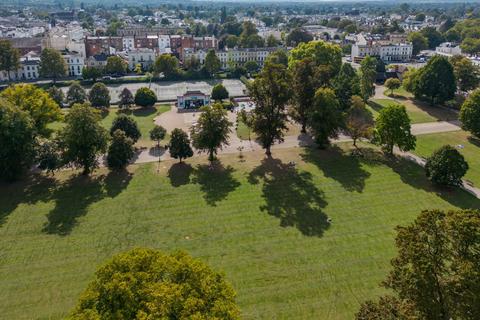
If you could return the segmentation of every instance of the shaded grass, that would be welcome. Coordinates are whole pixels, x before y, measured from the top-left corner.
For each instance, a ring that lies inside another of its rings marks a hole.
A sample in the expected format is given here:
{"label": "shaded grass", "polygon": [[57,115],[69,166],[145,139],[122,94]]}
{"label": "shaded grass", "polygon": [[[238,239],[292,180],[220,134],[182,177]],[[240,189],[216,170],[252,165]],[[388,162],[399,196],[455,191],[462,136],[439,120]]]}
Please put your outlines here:
{"label": "shaded grass", "polygon": [[425,103],[419,101],[413,100],[404,100],[382,99],[374,99],[370,101],[368,107],[372,112],[376,118],[381,109],[390,105],[395,104],[400,104],[404,105],[412,123],[422,123],[440,121],[448,121],[457,119],[457,115],[453,112],[441,107],[432,107]]}
{"label": "shaded grass", "polygon": [[[473,137],[467,132],[463,131],[450,132],[424,135],[417,136],[417,145],[415,151],[418,155],[426,158],[430,156],[434,151],[447,144],[457,147],[457,149],[465,158],[469,165],[469,169],[466,174],[465,178],[470,181],[476,186],[480,187],[480,140]],[[462,148],[458,146],[464,146]]]}
{"label": "shaded grass", "polygon": [[[244,319],[352,319],[361,301],[384,293],[378,285],[389,271],[389,261],[395,253],[393,238],[395,225],[410,223],[421,210],[430,208],[479,207],[479,202],[467,193],[456,190],[435,190],[424,176],[423,169],[404,160],[386,160],[374,151],[365,149],[362,157],[351,156],[346,143],[326,151],[296,148],[275,150],[273,159],[265,160],[263,152],[245,153],[241,163],[236,155],[223,155],[216,167],[209,169],[205,157],[197,157],[184,164],[169,161],[129,167],[131,172],[112,176],[102,169],[89,179],[79,180],[68,172],[60,172],[53,179],[35,175],[31,180],[0,187],[0,288],[0,308],[5,319],[61,319],[69,312],[89,281],[98,265],[116,253],[137,246],[147,246],[168,251],[183,249],[202,259],[216,269],[224,271],[238,293],[238,299]],[[49,232],[48,225],[62,227],[59,232]]]}

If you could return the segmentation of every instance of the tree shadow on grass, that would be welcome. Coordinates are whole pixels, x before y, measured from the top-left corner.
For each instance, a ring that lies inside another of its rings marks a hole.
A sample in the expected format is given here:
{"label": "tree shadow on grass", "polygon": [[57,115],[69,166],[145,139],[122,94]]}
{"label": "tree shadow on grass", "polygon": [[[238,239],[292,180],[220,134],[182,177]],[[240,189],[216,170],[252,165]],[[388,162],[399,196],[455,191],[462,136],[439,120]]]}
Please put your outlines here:
{"label": "tree shadow on grass", "polygon": [[362,192],[365,186],[365,180],[370,177],[370,173],[361,168],[361,161],[362,154],[354,155],[347,153],[337,146],[332,146],[326,150],[319,150],[315,148],[304,148],[305,152],[301,155],[303,160],[314,164],[324,173],[325,177],[333,179],[340,183],[345,190],[352,192]]}
{"label": "tree shadow on grass", "polygon": [[7,217],[21,204],[34,204],[39,201],[45,201],[49,199],[51,190],[52,190],[57,182],[55,178],[37,173],[31,173],[30,175],[21,178],[21,180],[11,183],[0,183],[0,227],[7,221]]}
{"label": "tree shadow on grass", "polygon": [[480,139],[476,137],[472,136],[469,136],[467,139],[469,142],[477,147],[480,147]]}
{"label": "tree shadow on grass", "polygon": [[212,206],[216,206],[216,203],[226,198],[230,192],[234,191],[240,184],[233,176],[234,169],[230,166],[224,167],[218,160],[209,165],[199,165],[195,168],[194,173],[193,182],[200,185],[200,189],[204,194],[204,198],[207,204]]}
{"label": "tree shadow on grass", "polygon": [[168,171],[168,177],[170,180],[170,184],[174,187],[180,187],[180,186],[189,184],[191,182],[191,178],[190,177],[194,170],[191,165],[190,165],[183,162],[181,163],[176,163],[171,166]]}
{"label": "tree shadow on grass", "polygon": [[133,109],[132,114],[136,117],[147,117],[151,115],[156,113],[157,111],[156,107],[152,107],[154,106],[150,107],[146,107]]}
{"label": "tree shadow on grass", "polygon": [[131,179],[131,174],[126,171],[119,172],[110,172],[106,175],[91,177],[81,175],[77,175],[64,182],[53,190],[51,197],[55,202],[55,207],[51,210],[47,216],[47,221],[44,226],[43,231],[49,234],[53,234],[65,236],[69,234],[77,223],[77,219],[86,214],[90,205],[107,197],[113,198],[120,194],[128,185]]}
{"label": "tree shadow on grass", "polygon": [[401,157],[390,157],[385,159],[384,164],[390,167],[395,172],[398,174],[403,182],[415,188],[434,193],[452,205],[464,209],[471,208],[476,209],[480,209],[480,199],[457,187],[445,187],[433,185],[426,177],[424,168],[411,161]]}
{"label": "tree shadow on grass", "polygon": [[261,165],[255,168],[249,175],[249,183],[256,184],[263,182],[263,196],[265,203],[260,209],[280,219],[280,225],[283,227],[295,226],[303,235],[310,236],[322,236],[324,231],[329,227],[326,214],[321,210],[328,204],[324,199],[323,192],[317,188],[312,180],[312,175],[307,172],[299,172],[293,166],[283,163],[280,159],[267,158],[262,161]]}

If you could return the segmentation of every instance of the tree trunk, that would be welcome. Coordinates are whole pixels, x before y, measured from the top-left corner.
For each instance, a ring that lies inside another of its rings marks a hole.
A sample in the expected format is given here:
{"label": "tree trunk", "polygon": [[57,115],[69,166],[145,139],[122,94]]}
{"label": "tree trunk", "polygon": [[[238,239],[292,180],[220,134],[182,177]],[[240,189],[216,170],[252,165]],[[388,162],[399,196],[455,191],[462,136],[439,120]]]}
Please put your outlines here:
{"label": "tree trunk", "polygon": [[354,138],[353,139],[353,146],[358,149],[357,145],[356,144],[356,140],[358,139]]}
{"label": "tree trunk", "polygon": [[306,125],[305,120],[302,124],[301,131],[301,133],[305,134],[306,132]]}
{"label": "tree trunk", "polygon": [[271,153],[271,147],[269,144],[268,147],[267,145],[265,149],[266,149],[265,155],[266,154],[268,158],[271,158],[272,154]]}

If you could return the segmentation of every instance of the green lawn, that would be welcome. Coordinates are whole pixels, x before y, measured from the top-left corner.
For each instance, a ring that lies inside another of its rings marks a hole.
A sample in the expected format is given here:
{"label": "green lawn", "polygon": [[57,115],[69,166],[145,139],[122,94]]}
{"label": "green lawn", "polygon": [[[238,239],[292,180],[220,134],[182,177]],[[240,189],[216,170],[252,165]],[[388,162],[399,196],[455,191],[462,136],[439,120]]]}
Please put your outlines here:
{"label": "green lawn", "polygon": [[[130,167],[130,174],[109,173],[103,168],[90,178],[68,177],[68,171],[61,172],[54,178],[40,177],[8,186],[0,186],[0,306],[3,319],[62,319],[71,309],[89,281],[98,265],[116,253],[137,246],[147,246],[169,251],[182,249],[203,260],[216,269],[224,271],[238,293],[238,300],[244,319],[352,319],[360,302],[384,292],[378,285],[389,270],[389,262],[395,253],[393,240],[395,225],[410,223],[421,210],[430,208],[479,207],[480,202],[465,192],[433,190],[422,169],[404,160],[388,162],[372,151],[363,158],[353,157],[337,148],[326,151],[294,148],[274,150],[273,160],[264,160],[263,152],[245,153],[242,160],[236,155],[221,155],[222,165],[210,170],[204,157],[193,159],[182,165],[165,162]],[[296,169],[287,164],[291,161],[297,162]]]}
{"label": "green lawn", "polygon": [[374,99],[369,102],[368,108],[374,113],[374,117],[378,117],[378,112],[383,108],[389,105],[397,103],[405,106],[412,123],[422,123],[440,121],[446,121],[453,120],[457,119],[457,115],[453,112],[440,107],[433,107],[421,102],[414,100],[403,100],[381,99]]}
{"label": "green lawn", "polygon": [[[413,94],[409,92],[402,86],[398,89],[395,89],[393,92],[393,97],[394,97],[413,98]],[[390,96],[391,96],[391,90],[387,89],[384,92],[385,95]]]}
{"label": "green lawn", "polygon": [[[134,109],[128,113],[131,116],[135,119],[141,132],[142,136],[138,142],[137,141],[137,146],[142,146],[147,147],[156,144],[150,140],[149,135],[149,131],[153,128],[154,124],[153,119],[157,116],[161,114],[170,110],[171,106],[164,104],[159,104],[151,108],[140,108]],[[111,126],[113,121],[118,114],[118,108],[113,107],[102,113],[102,119],[101,123],[108,131]],[[49,125],[49,128],[53,130],[58,130],[62,128],[64,124],[63,122],[56,122]],[[64,110],[65,115],[68,111]]]}
{"label": "green lawn", "polygon": [[[437,149],[444,145],[449,144],[456,147],[464,156],[469,165],[469,169],[465,177],[468,180],[472,182],[475,186],[480,187],[480,140],[471,137],[469,133],[464,131],[457,131],[453,132],[441,133],[417,136],[417,146],[414,152],[423,157],[428,157]],[[463,145],[463,149],[458,147]]]}

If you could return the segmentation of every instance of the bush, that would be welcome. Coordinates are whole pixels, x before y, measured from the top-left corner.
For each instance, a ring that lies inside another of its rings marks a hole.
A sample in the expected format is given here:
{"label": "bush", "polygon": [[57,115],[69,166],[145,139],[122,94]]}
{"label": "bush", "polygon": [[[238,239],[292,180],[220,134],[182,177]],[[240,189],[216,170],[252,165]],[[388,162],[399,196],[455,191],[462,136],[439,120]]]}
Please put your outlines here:
{"label": "bush", "polygon": [[462,178],[466,173],[468,169],[468,164],[460,153],[453,147],[449,145],[445,145],[433,153],[431,157],[427,161],[425,167],[426,174],[429,180],[436,184],[450,186],[458,186],[462,185]]}
{"label": "bush", "polygon": [[112,141],[108,149],[107,158],[107,164],[110,169],[115,170],[120,170],[126,167],[134,155],[133,140],[128,137],[122,130],[117,129],[112,136]]}
{"label": "bush", "polygon": [[120,130],[124,132],[128,138],[132,139],[132,140],[135,144],[141,136],[141,133],[136,122],[133,118],[128,116],[124,114],[119,114],[114,120],[111,127],[110,131],[110,135],[114,136],[113,135],[116,130]]}
{"label": "bush", "polygon": [[135,104],[144,107],[149,107],[154,105],[157,100],[157,96],[156,95],[153,91],[148,88],[144,87],[140,88],[139,88],[135,94]]}

